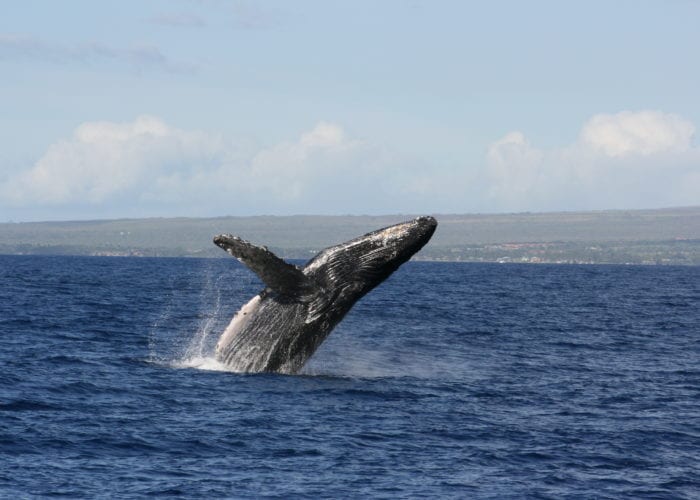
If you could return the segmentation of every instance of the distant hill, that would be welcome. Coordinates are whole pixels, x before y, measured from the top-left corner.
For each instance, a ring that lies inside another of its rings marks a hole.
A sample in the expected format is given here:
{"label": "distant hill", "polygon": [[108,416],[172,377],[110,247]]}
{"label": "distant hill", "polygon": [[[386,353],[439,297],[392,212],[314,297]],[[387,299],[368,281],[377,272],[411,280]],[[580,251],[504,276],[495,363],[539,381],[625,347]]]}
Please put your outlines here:
{"label": "distant hill", "polygon": [[[582,212],[496,214],[436,214],[439,226],[434,238],[417,257],[426,260],[528,262],[591,262],[700,264],[700,206],[652,210],[625,210]],[[284,257],[306,259],[325,247],[354,237],[374,229],[412,218],[414,215],[355,216],[307,216],[302,215],[204,218],[161,218],[0,224],[0,253],[15,254],[135,255],[221,257],[226,255],[211,243],[214,234],[233,233],[258,244],[264,244]]]}

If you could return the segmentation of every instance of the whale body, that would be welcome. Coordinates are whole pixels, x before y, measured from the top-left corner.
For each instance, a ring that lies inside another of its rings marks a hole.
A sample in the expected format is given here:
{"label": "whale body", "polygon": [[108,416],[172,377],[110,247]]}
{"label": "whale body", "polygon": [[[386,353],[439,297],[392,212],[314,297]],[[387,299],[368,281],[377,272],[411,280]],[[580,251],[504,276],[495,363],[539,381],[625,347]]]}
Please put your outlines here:
{"label": "whale body", "polygon": [[413,220],[374,231],[344,243],[324,249],[302,267],[287,263],[264,247],[254,245],[238,237],[227,234],[215,236],[214,242],[258,275],[267,287],[238,310],[216,345],[216,359],[237,372],[274,372],[290,374],[297,373],[334,328],[357,301],[387,278],[402,264],[407,261],[429,241],[437,226],[437,221],[432,217],[420,217]]}

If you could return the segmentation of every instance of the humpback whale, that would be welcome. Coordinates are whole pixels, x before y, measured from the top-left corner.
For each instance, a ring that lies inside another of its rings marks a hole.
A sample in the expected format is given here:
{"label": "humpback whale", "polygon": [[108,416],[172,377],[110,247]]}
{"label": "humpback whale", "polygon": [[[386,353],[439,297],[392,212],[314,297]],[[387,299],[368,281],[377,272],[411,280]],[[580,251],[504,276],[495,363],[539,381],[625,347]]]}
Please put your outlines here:
{"label": "humpback whale", "polygon": [[429,241],[437,226],[437,221],[432,217],[425,216],[374,231],[341,244],[324,249],[302,267],[288,263],[275,255],[263,246],[258,246],[228,233],[216,236],[214,242],[258,275],[266,287],[239,310],[221,336],[216,347],[216,359],[237,372],[273,372],[289,374],[297,373],[334,328],[357,301],[387,278]]}

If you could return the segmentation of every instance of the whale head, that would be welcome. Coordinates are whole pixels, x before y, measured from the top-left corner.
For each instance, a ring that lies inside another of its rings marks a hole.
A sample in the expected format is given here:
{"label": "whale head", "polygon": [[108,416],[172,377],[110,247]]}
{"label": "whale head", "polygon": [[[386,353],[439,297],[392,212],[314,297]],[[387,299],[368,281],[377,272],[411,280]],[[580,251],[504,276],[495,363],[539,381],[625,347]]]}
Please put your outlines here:
{"label": "whale head", "polygon": [[307,276],[311,275],[320,276],[331,285],[345,283],[352,287],[359,295],[363,295],[383,281],[424,246],[431,238],[437,226],[436,218],[425,216],[374,231],[344,243],[323,250],[304,267],[304,272]]}

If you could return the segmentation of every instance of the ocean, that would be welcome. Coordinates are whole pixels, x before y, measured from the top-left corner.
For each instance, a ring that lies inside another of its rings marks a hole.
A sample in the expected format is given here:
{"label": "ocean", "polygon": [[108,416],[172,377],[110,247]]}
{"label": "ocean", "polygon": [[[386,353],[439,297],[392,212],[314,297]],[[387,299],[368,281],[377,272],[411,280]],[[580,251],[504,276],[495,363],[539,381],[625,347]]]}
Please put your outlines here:
{"label": "ocean", "polygon": [[130,498],[147,496],[209,498],[700,498],[700,267],[482,264],[409,262],[356,305],[298,376],[228,373],[212,357],[213,345],[237,309],[263,287],[256,277],[233,259],[202,259],[0,256],[0,498]]}

